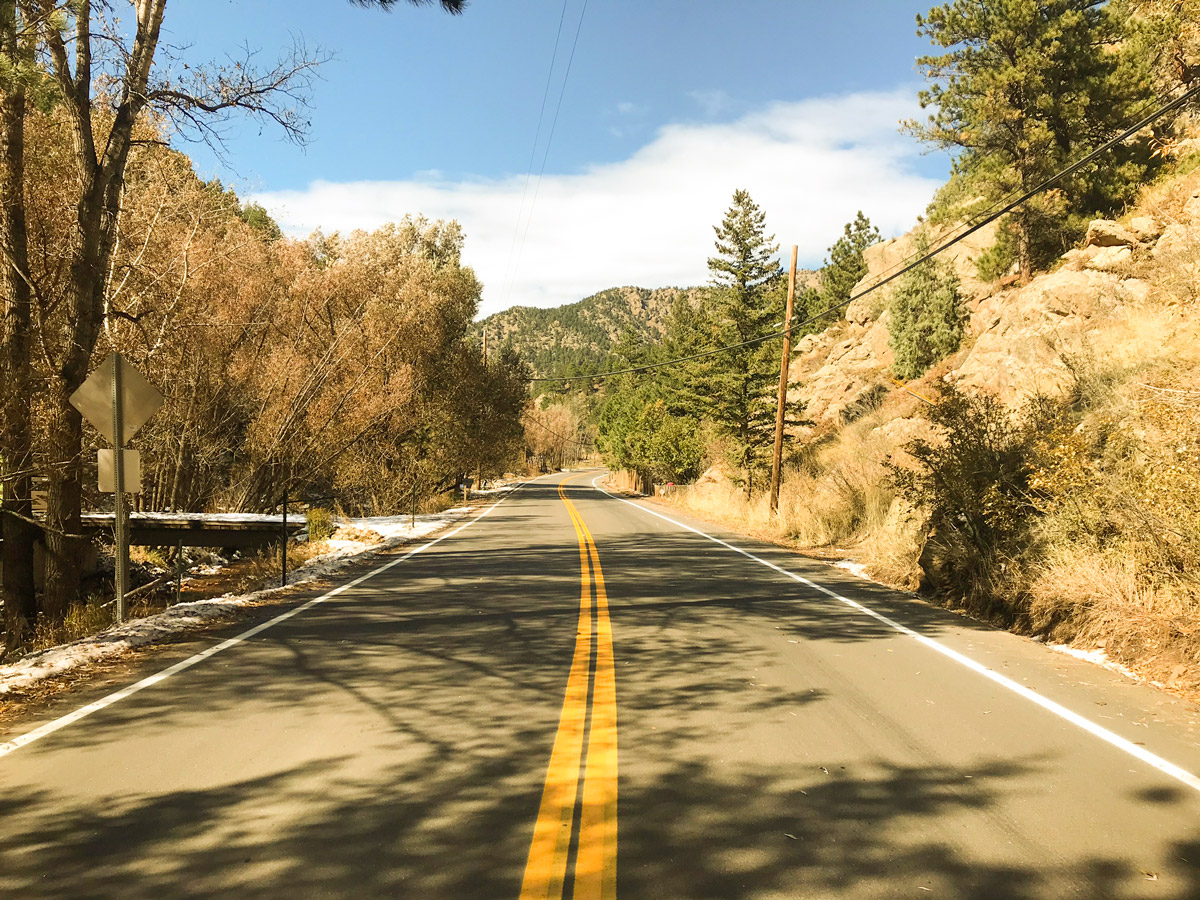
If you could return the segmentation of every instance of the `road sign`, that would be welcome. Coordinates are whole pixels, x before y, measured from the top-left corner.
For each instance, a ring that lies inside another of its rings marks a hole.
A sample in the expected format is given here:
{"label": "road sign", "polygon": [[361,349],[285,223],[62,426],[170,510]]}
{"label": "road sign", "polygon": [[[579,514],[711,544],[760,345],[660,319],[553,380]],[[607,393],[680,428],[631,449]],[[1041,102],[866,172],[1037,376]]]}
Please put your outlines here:
{"label": "road sign", "polygon": [[[114,445],[114,400],[113,381],[115,365],[112,354],[103,364],[97,368],[69,399],[71,403],[100,433],[109,443]],[[125,440],[129,440],[163,404],[163,395],[132,365],[118,355],[116,362],[120,367],[119,379],[121,384],[122,432]]]}
{"label": "road sign", "polygon": [[[126,492],[134,494],[141,493],[141,470],[140,451],[127,449],[123,449],[124,487]],[[98,454],[98,490],[103,493],[116,493],[114,456],[116,451],[112,449],[99,449]]]}
{"label": "road sign", "polygon": [[[163,396],[139,371],[123,359],[119,353],[113,353],[80,387],[68,400],[114,446],[114,451],[108,451],[108,470],[111,475],[111,490],[114,495],[114,534],[116,549],[114,580],[114,618],[119,625],[124,619],[125,610],[124,597],[128,579],[129,559],[129,539],[125,493],[128,489],[126,478],[127,465],[136,464],[134,493],[140,491],[140,455],[125,449],[125,443],[163,404]],[[105,482],[103,471],[105,450],[100,452],[101,491]]]}

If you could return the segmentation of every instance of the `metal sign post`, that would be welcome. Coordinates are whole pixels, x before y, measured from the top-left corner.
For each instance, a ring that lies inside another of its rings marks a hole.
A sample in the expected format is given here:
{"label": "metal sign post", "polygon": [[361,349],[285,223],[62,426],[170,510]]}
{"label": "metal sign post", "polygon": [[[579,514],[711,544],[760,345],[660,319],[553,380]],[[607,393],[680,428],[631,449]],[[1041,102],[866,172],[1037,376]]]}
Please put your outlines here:
{"label": "metal sign post", "polygon": [[126,518],[126,508],[124,468],[124,425],[121,357],[115,353],[111,355],[112,365],[112,410],[113,416],[115,531],[116,548],[115,571],[115,621],[118,625],[124,621],[125,613],[124,595],[127,587],[129,560],[128,529]]}
{"label": "metal sign post", "polygon": [[[125,494],[127,489],[126,466],[130,461],[135,463],[134,493],[140,491],[140,465],[129,459],[124,445],[163,404],[163,396],[137,369],[130,365],[117,353],[112,353],[106,363],[95,370],[69,398],[71,403],[113,446],[112,469],[112,487],[115,497],[115,532],[116,550],[114,588],[115,592],[115,619],[119,623],[125,619],[124,596],[128,586],[129,550],[128,513]],[[99,465],[102,483],[104,462],[102,453]],[[105,490],[103,482],[99,489]]]}
{"label": "metal sign post", "polygon": [[287,551],[288,539],[287,520],[289,496],[287,488],[285,488],[283,493],[282,508],[282,532],[281,555],[281,587],[287,587]]}

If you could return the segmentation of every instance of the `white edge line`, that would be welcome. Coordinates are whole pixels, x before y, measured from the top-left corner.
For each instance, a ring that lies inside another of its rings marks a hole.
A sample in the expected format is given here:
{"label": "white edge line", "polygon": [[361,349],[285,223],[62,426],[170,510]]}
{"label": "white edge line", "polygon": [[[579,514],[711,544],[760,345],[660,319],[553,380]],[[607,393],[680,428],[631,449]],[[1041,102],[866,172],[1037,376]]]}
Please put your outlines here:
{"label": "white edge line", "polygon": [[321,596],[310,600],[248,630],[208,648],[139,681],[4,743],[0,744],[0,758],[55,732],[94,713],[119,702],[178,673],[190,668],[220,652],[235,646],[262,632],[374,577],[453,536],[482,519],[525,485],[521,484],[480,513],[456,528],[353,580],[341,585]]}
{"label": "white edge line", "polygon": [[1200,792],[1200,777],[1166,760],[1059,704],[1018,683],[953,649],[889,618],[862,604],[714,536],[648,508],[643,505],[615,495],[596,484],[603,475],[593,478],[592,486],[605,495],[703,537],[759,563],[789,578],[830,597],[864,614],[913,639],[1015,693],[1195,790]]}

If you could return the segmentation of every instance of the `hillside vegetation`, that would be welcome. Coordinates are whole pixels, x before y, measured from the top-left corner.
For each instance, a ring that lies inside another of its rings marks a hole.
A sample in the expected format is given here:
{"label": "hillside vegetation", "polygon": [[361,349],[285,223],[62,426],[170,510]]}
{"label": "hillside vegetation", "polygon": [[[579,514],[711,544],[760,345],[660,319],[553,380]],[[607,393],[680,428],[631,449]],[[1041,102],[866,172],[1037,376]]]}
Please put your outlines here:
{"label": "hillside vegetation", "polygon": [[[1169,175],[1149,187],[1120,221],[1095,221],[1083,241],[1027,285],[977,282],[964,299],[964,342],[958,350],[911,382],[896,381],[897,357],[888,339],[894,310],[878,298],[851,306],[848,318],[802,341],[791,366],[790,404],[806,411],[810,424],[792,431],[777,517],[770,516],[765,492],[747,498],[733,470],[720,460],[695,484],[671,493],[670,502],[778,541],[860,560],[872,577],[1019,630],[1094,648],[1168,686],[1193,694],[1200,691],[1200,247],[1200,161],[1190,140]],[[915,241],[912,235],[867,250],[870,273],[860,288],[890,270],[896,250]],[[968,250],[957,255],[964,270],[983,254]]]}
{"label": "hillside vegetation", "polygon": [[[481,285],[461,259],[464,241],[458,224],[412,216],[370,232],[285,239],[261,207],[245,206],[221,184],[199,180],[186,156],[148,138],[131,151],[126,169],[103,314],[63,302],[73,249],[70,211],[76,202],[68,123],[58,111],[26,114],[25,138],[33,148],[25,173],[31,315],[21,336],[6,319],[0,377],[6,435],[0,443],[0,484],[7,514],[4,518],[5,645],[12,654],[27,646],[35,627],[51,628],[105,585],[83,581],[80,510],[111,507],[111,496],[96,491],[96,450],[103,442],[66,401],[77,386],[63,371],[78,356],[80,378],[118,351],[162,391],[165,403],[135,438],[142,456],[141,507],[177,511],[272,511],[285,497],[359,513],[396,512],[454,487],[464,472],[499,473],[521,463],[523,438],[520,418],[527,401],[528,371],[511,352],[494,353],[486,364],[469,332],[480,298]],[[48,492],[48,520],[34,519],[30,494],[35,484]],[[95,312],[94,345],[80,356],[79,335]],[[45,582],[35,581],[34,548],[47,559]]]}
{"label": "hillside vegetation", "polygon": [[[855,557],[876,578],[1016,630],[1098,649],[1171,689],[1200,696],[1200,194],[1200,129],[1192,115],[1168,115],[1043,189],[1042,183],[1140,116],[1200,84],[1200,10],[1188,4],[954,1],[919,18],[919,30],[944,52],[917,61],[931,83],[920,99],[932,115],[905,128],[918,139],[959,151],[951,178],[910,233],[887,242],[853,222],[831,254],[819,289],[801,292],[797,307],[808,317],[788,366],[788,420],[778,514],[769,511],[771,363],[779,370],[779,340],[746,340],[747,334],[769,335],[782,310],[778,277],[759,265],[760,253],[775,246],[759,210],[744,192],[735,192],[709,263],[718,296],[671,319],[661,346],[619,351],[615,359],[664,368],[606,381],[596,427],[607,461],[674,504],[763,536],[830,555]],[[926,263],[916,261],[979,217],[1029,190],[1033,197]],[[684,363],[670,361],[718,347],[730,349]],[[830,291],[858,266],[851,290]]]}
{"label": "hillside vegetation", "polygon": [[669,312],[678,298],[695,305],[704,302],[711,292],[705,287],[648,289],[635,287],[613,287],[568,305],[547,309],[517,306],[490,316],[474,326],[474,333],[481,337],[485,328],[494,347],[509,346],[527,362],[535,375],[544,377],[576,375],[599,371],[606,366],[612,349],[623,336],[630,335],[637,342],[653,342],[663,337]]}

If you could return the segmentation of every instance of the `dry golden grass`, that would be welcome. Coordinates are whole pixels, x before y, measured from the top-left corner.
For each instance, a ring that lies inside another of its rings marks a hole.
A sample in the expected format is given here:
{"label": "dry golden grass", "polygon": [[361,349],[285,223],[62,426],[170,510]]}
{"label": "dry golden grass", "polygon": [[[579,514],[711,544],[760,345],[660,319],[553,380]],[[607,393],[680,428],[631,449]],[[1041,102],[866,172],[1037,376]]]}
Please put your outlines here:
{"label": "dry golden grass", "polygon": [[1200,691],[1200,586],[1190,579],[1155,574],[1153,564],[1128,550],[1103,553],[1071,545],[1059,548],[1039,567],[1028,586],[1029,610],[1032,626],[1056,640],[1104,650],[1108,656],[1148,678],[1193,695]]}
{"label": "dry golden grass", "polygon": [[1030,629],[1087,648],[1103,648],[1108,656],[1148,678],[1191,696],[1200,695],[1200,326],[1191,307],[1152,301],[1128,308],[1128,316],[1092,335],[1092,346],[1105,349],[1074,361],[1079,398],[1084,405],[1080,423],[1070,434],[1050,441],[1045,463],[1048,500],[1039,528],[1039,542],[1015,575],[1010,590],[1026,604]]}
{"label": "dry golden grass", "polygon": [[[770,516],[768,493],[759,490],[748,502],[743,488],[727,480],[682,487],[665,497],[664,501],[701,517],[771,541],[828,554],[850,556],[864,563],[874,579],[908,590],[916,586],[919,516],[905,513],[902,504],[897,504],[884,464],[895,448],[894,440],[876,429],[896,411],[885,404],[884,408],[817,441],[797,462],[784,470],[777,516]],[[909,405],[901,400],[900,407],[907,410]]]}
{"label": "dry golden grass", "polygon": [[54,621],[43,618],[38,620],[33,638],[28,647],[26,652],[34,652],[79,639],[97,633],[112,624],[113,615],[111,606],[104,607],[97,603],[89,601],[70,607],[65,617],[60,621]]}
{"label": "dry golden grass", "polygon": [[[245,559],[236,590],[240,593],[254,591],[278,583],[282,573],[282,557],[279,547],[271,547]],[[287,555],[289,572],[294,571],[310,559],[329,551],[328,545],[323,541],[289,543]]]}
{"label": "dry golden grass", "polygon": [[[1040,521],[1036,544],[1014,558],[998,589],[1022,612],[1021,627],[1087,648],[1102,647],[1109,657],[1188,696],[1200,695],[1200,324],[1191,307],[1151,300],[1126,306],[1125,316],[1098,324],[1083,351],[1069,361],[1076,379],[1073,420],[1063,434],[1048,435],[1047,452],[1061,456],[1044,475],[1059,486]],[[665,501],[735,529],[800,548],[847,551],[879,582],[913,590],[919,585],[924,516],[893,495],[884,464],[905,442],[904,429],[879,427],[913,412],[913,404],[893,392],[876,413],[821,438],[784,476],[778,517],[770,518],[765,491],[748,502],[740,486],[724,481],[679,489]]]}

